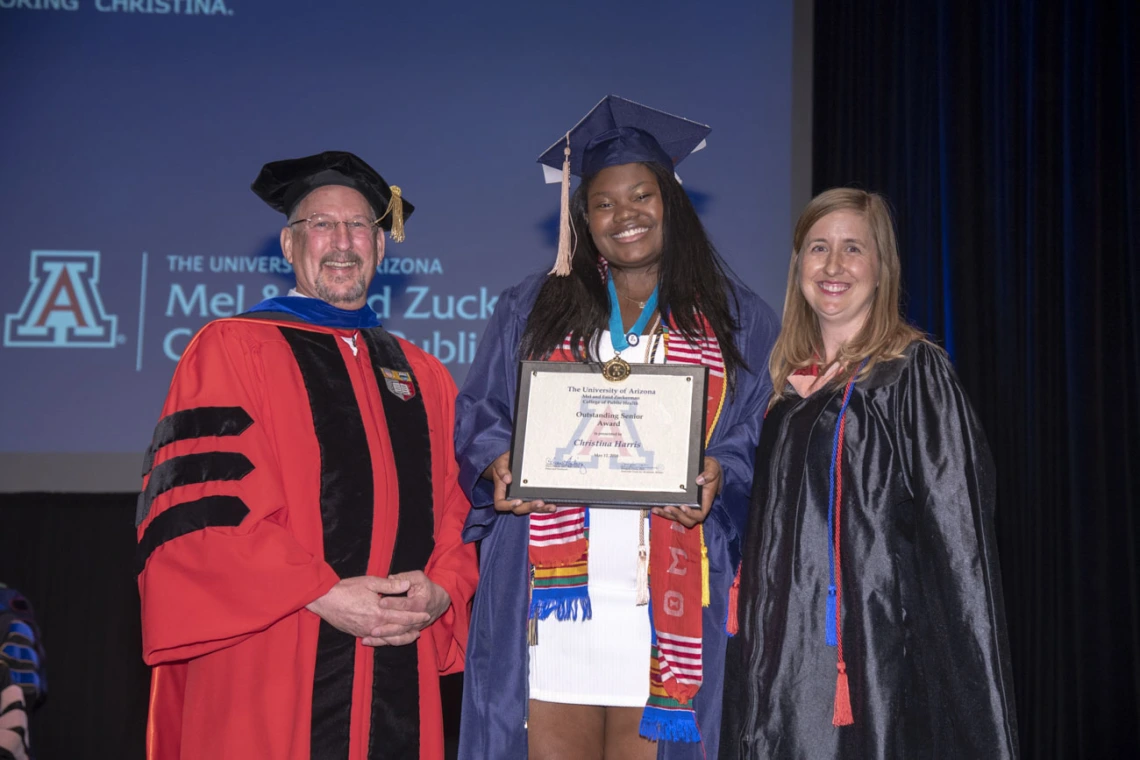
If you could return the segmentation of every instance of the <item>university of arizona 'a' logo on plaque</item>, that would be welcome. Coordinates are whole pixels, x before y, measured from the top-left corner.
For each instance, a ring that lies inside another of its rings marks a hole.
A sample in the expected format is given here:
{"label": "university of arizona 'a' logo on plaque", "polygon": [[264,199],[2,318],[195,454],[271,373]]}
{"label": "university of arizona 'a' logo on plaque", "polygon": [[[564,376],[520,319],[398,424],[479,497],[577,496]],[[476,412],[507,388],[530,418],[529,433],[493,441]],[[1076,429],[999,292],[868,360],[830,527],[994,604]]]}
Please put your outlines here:
{"label": "university of arizona 'a' logo on plaque", "polygon": [[117,316],[105,313],[98,290],[100,255],[95,251],[55,251],[37,250],[31,252],[30,286],[17,314],[6,314],[3,344],[9,347],[113,347],[117,341]]}

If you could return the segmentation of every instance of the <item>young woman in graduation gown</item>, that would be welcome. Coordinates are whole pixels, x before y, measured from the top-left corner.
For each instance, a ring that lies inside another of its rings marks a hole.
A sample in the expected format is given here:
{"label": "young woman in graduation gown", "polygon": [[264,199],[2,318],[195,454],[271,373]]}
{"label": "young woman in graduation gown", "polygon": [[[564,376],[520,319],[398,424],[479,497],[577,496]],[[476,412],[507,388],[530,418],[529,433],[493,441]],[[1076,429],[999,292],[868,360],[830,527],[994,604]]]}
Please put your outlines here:
{"label": "young woman in graduation gown", "polygon": [[[727,276],[675,174],[672,155],[687,156],[709,128],[610,96],[549,152],[550,164],[583,177],[568,210],[576,246],[563,249],[567,257],[552,274],[532,276],[502,294],[457,402],[456,442],[461,484],[474,503],[463,536],[481,541],[481,572],[467,654],[460,742],[460,758],[703,758],[718,742],[727,596],[735,569],[746,515],[754,449],[769,388],[763,368],[777,330],[775,314],[756,296]],[[651,511],[554,505],[505,498],[519,361],[530,357],[560,361],[608,362],[618,356],[627,363],[688,363],[709,366],[710,403],[701,509],[657,508]],[[685,602],[663,613],[662,594]],[[673,138],[670,154],[657,140],[662,135]]]}
{"label": "young woman in graduation gown", "polygon": [[993,463],[983,432],[945,353],[899,317],[899,260],[892,220],[881,196],[843,187],[827,191],[811,201],[796,224],[782,330],[769,364],[774,389],[757,453],[756,477],[740,575],[739,631],[729,648],[721,758],[1016,758],[1018,745],[1002,592],[994,535],[995,483]]}

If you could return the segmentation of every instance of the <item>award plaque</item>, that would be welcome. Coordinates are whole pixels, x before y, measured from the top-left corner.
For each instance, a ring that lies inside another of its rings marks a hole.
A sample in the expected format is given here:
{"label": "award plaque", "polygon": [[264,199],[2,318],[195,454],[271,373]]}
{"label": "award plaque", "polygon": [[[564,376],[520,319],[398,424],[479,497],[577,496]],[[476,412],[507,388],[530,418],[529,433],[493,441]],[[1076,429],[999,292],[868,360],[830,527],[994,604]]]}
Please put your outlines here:
{"label": "award plaque", "polygon": [[511,480],[507,498],[544,501],[552,504],[637,508],[676,505],[699,507],[699,487],[695,482],[703,462],[707,369],[701,366],[636,364],[621,380],[611,380],[597,363],[522,361],[511,451]]}

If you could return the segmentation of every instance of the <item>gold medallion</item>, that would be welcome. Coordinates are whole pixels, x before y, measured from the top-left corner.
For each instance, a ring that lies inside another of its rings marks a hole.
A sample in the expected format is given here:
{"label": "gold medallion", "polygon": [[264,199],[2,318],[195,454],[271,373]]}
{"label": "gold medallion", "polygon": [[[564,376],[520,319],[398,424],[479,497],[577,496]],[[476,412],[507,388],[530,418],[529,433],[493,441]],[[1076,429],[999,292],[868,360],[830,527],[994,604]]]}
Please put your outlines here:
{"label": "gold medallion", "polygon": [[620,355],[616,355],[611,359],[604,363],[602,370],[603,377],[610,382],[621,382],[628,378],[631,373],[631,368],[629,363],[622,359]]}

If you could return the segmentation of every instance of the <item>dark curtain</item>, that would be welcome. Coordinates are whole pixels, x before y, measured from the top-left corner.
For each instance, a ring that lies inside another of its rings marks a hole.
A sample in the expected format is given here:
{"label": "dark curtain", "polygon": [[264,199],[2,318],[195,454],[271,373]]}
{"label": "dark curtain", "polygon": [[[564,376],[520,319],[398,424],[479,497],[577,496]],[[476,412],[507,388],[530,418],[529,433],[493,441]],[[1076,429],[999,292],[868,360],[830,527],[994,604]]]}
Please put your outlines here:
{"label": "dark curtain", "polygon": [[134,494],[0,494],[0,581],[21,591],[34,607],[46,650],[47,700],[30,718],[32,751],[39,760],[71,758],[143,758],[150,672],[141,660],[141,630],[134,570]]}
{"label": "dark curtain", "polygon": [[1035,758],[1140,757],[1140,284],[1140,31],[1140,4],[1130,0],[872,2],[868,0],[818,0],[815,5],[813,190],[850,184],[885,193],[897,213],[909,316],[946,346],[984,423],[999,469],[999,534],[1023,756]]}

